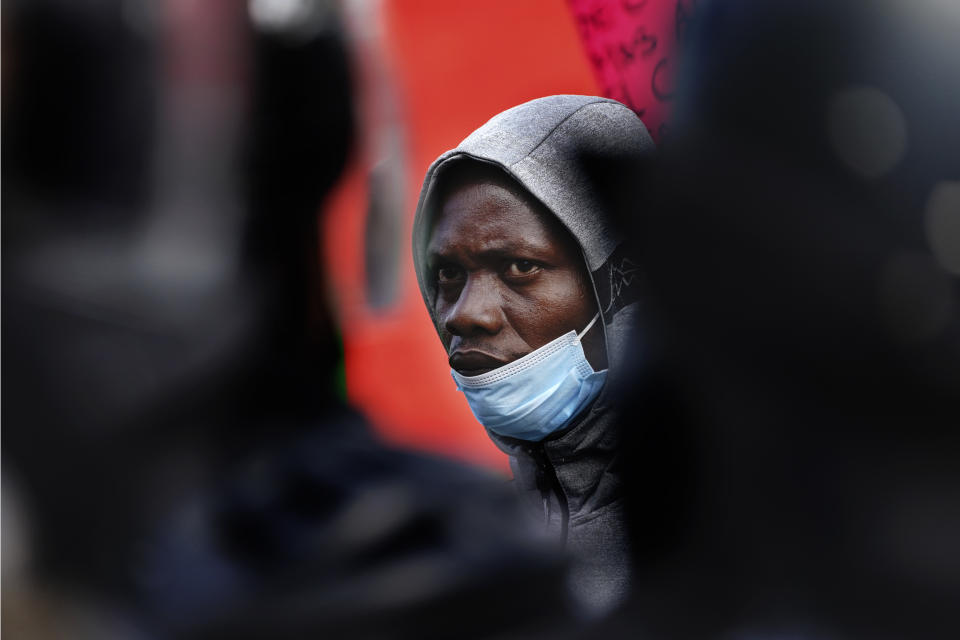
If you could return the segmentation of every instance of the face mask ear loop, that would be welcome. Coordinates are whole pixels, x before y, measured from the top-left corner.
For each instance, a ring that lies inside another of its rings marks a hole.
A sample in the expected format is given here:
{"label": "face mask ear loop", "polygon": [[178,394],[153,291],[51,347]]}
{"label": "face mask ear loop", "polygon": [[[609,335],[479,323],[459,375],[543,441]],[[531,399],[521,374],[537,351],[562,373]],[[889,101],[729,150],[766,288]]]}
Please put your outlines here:
{"label": "face mask ear loop", "polygon": [[578,343],[582,338],[592,327],[600,316],[600,312],[598,311],[593,318],[583,330],[583,331],[578,334],[576,340],[577,338]]}

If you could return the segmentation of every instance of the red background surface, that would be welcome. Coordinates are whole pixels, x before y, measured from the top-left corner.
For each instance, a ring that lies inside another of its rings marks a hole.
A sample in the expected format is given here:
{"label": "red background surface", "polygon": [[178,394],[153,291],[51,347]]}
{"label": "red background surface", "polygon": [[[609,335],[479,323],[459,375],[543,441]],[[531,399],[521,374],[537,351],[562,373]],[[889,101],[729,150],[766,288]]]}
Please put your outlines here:
{"label": "red background surface", "polygon": [[[343,328],[348,399],[368,416],[383,439],[402,445],[422,449],[505,470],[507,458],[493,446],[451,380],[445,354],[425,309],[416,284],[409,244],[410,230],[422,179],[430,163],[498,112],[531,99],[559,93],[616,95],[614,70],[631,78],[650,72],[666,48],[662,43],[656,56],[638,54],[632,67],[612,66],[622,46],[635,48],[641,13],[623,14],[616,0],[574,0],[569,4],[556,0],[489,0],[481,3],[442,0],[394,1],[382,4],[382,53],[396,94],[405,142],[403,170],[406,188],[398,300],[386,310],[372,311],[364,297],[363,233],[367,199],[365,188],[369,162],[359,150],[338,189],[327,202],[324,235],[326,270],[332,275],[331,294]],[[645,9],[654,22],[642,29],[672,30],[673,0]],[[646,102],[647,118],[657,119],[650,130],[656,133],[664,109]],[[632,101],[643,101],[650,92],[648,79],[639,88]],[[608,17],[603,29],[595,28],[597,11]],[[612,52],[606,62],[587,51]]]}

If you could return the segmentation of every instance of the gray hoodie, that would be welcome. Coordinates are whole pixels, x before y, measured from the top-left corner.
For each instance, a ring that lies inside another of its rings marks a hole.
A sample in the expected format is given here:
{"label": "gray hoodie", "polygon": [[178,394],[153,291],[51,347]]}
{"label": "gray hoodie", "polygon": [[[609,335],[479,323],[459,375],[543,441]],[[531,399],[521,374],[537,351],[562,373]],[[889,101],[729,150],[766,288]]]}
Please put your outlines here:
{"label": "gray hoodie", "polygon": [[637,311],[635,265],[625,257],[620,238],[611,223],[612,208],[622,201],[624,176],[655,148],[645,126],[629,108],[613,100],[590,96],[558,95],[527,102],[497,115],[465,139],[459,146],[441,155],[428,169],[421,192],[413,229],[413,255],[420,289],[436,326],[434,307],[437,290],[427,271],[425,253],[437,207],[435,194],[447,167],[463,161],[490,163],[504,170],[557,217],[579,243],[592,278],[602,319],[609,364],[608,382],[598,398],[563,431],[536,444],[488,433],[496,445],[509,456],[516,484],[529,505],[566,544],[574,559],[570,586],[576,603],[586,615],[600,615],[618,604],[626,594],[630,579],[630,562],[621,483],[621,461],[616,402],[627,366],[628,344]]}

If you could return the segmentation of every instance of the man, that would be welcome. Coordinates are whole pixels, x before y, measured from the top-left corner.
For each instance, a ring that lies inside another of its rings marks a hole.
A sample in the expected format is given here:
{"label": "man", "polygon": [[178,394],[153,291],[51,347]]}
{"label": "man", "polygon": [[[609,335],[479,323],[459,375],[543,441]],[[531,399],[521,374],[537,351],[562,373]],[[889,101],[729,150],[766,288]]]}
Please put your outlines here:
{"label": "man", "polygon": [[606,612],[625,596],[631,574],[622,504],[616,387],[627,370],[630,335],[637,309],[633,263],[626,259],[612,222],[631,182],[625,182],[654,147],[643,123],[625,105],[603,98],[567,95],[537,99],[501,113],[436,160],[427,172],[414,224],[413,249],[419,284],[429,311],[448,354],[454,380],[496,445],[509,456],[517,487],[546,524],[572,550],[575,560],[570,582],[575,601],[588,616]]}

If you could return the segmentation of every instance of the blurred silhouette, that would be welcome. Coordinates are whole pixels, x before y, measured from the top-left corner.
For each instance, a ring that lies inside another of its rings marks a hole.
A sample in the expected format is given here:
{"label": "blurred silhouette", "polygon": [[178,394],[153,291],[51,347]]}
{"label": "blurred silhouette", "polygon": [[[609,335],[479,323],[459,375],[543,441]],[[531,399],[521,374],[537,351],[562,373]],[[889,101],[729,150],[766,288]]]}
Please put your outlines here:
{"label": "blurred silhouette", "polygon": [[333,3],[135,2],[72,3],[44,0],[4,5],[3,143],[4,565],[18,570],[4,576],[4,632],[30,637],[431,637],[504,635],[546,615],[559,624],[561,562],[511,524],[512,503],[502,484],[482,473],[429,457],[387,449],[372,438],[363,419],[341,403],[334,380],[340,349],[325,304],[317,250],[319,205],[341,170],[353,136],[353,106],[339,16]]}
{"label": "blurred silhouette", "polygon": [[626,432],[631,434],[631,514],[639,560],[637,593],[629,613],[610,623],[611,630],[654,637],[898,637],[957,637],[960,627],[955,610],[960,587],[960,313],[957,278],[960,159],[960,68],[956,39],[960,11],[949,3],[779,2],[703,2],[684,55],[671,138],[650,182],[644,214],[629,219],[649,302],[644,319],[646,369]]}

